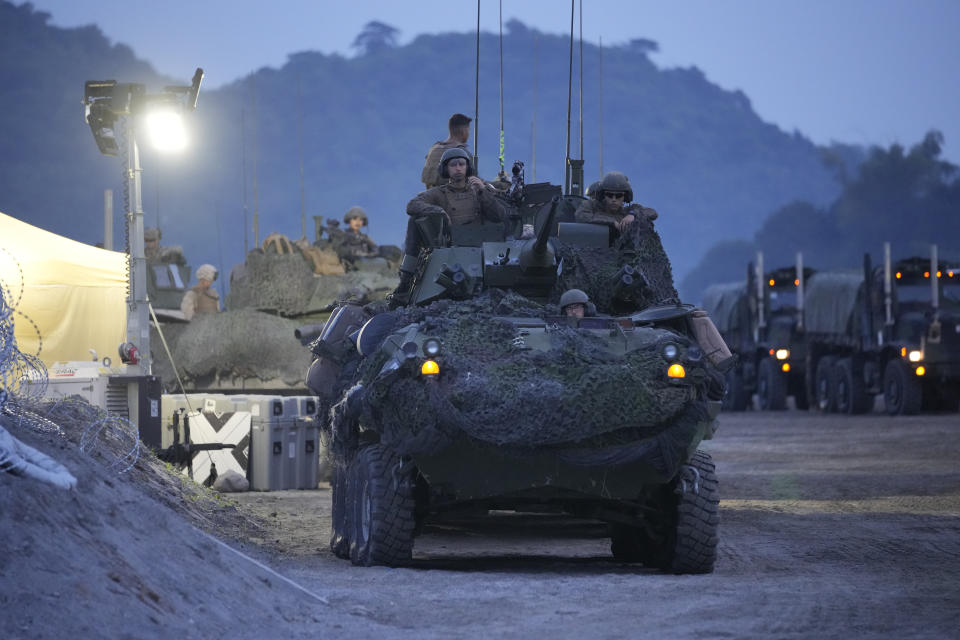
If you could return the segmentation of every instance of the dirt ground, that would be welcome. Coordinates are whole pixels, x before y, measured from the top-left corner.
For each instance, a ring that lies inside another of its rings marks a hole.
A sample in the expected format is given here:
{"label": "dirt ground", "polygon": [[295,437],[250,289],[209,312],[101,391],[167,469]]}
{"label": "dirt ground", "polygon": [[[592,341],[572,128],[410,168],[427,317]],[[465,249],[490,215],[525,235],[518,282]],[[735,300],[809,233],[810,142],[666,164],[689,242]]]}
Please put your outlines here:
{"label": "dirt ground", "polygon": [[174,479],[156,463],[143,462],[123,477],[111,474],[65,439],[10,429],[12,434],[58,458],[79,478],[78,488],[67,492],[0,472],[0,636],[7,638],[158,638],[375,637],[390,638],[508,637],[613,638],[642,636],[767,638],[854,637],[960,637],[960,416],[949,414],[894,419],[883,415],[840,417],[793,412],[724,414],[716,439],[703,445],[715,458],[721,485],[721,538],[716,572],[705,576],[675,576],[612,561],[604,525],[549,516],[497,513],[484,520],[429,526],[417,543],[411,568],[355,568],[329,553],[329,490],[218,495]]}

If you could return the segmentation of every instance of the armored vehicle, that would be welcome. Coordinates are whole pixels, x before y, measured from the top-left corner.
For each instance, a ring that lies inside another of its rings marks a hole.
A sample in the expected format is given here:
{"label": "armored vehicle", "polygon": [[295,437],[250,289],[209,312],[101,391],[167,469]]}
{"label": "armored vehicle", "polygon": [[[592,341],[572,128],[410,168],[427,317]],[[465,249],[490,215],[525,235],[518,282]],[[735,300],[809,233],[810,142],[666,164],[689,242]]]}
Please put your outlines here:
{"label": "armored vehicle", "polygon": [[[411,560],[415,536],[430,519],[458,509],[557,512],[609,522],[613,558],[679,573],[710,572],[716,556],[718,513],[717,477],[709,454],[697,448],[715,432],[724,382],[693,338],[688,320],[693,308],[677,301],[670,265],[650,220],[639,220],[612,242],[607,227],[557,221],[581,200],[556,197],[534,215],[535,237],[509,240],[511,225],[481,224],[450,228],[451,243],[422,250],[408,306],[391,310],[384,304],[338,306],[311,347],[316,357],[308,374],[308,385],[326,406],[333,458],[331,550],[358,565],[398,565]],[[592,301],[583,318],[563,316],[557,304],[563,291],[580,288]]]}
{"label": "armored vehicle", "polygon": [[741,412],[751,404],[753,394],[757,395],[760,410],[782,410],[787,407],[787,396],[793,396],[796,409],[808,409],[806,384],[805,335],[803,324],[803,298],[804,284],[814,277],[816,271],[799,263],[795,266],[779,268],[764,273],[760,265],[759,276],[753,265],[749,265],[746,281],[710,286],[704,294],[704,308],[712,317],[731,351],[738,356],[738,365],[727,372],[727,394],[724,399],[724,410]]}
{"label": "armored vehicle", "polygon": [[805,316],[808,341],[807,368],[811,394],[822,412],[862,413],[872,409],[875,395],[882,394],[889,415],[914,414],[924,410],[957,410],[960,403],[960,263],[939,262],[935,245],[930,258],[914,257],[891,263],[887,245],[884,267],[873,268],[869,254],[865,255],[863,269],[819,274],[809,287]]}

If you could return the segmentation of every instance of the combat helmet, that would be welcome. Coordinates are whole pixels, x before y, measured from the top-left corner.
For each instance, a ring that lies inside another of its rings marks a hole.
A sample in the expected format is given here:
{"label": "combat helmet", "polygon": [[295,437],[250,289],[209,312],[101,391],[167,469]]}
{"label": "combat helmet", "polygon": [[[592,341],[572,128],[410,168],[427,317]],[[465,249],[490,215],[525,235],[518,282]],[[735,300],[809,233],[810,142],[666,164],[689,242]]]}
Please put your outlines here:
{"label": "combat helmet", "polygon": [[579,289],[573,288],[575,289],[570,289],[563,293],[560,299],[559,304],[561,311],[571,304],[582,304],[586,306],[589,302],[589,298],[585,292]]}
{"label": "combat helmet", "polygon": [[599,198],[600,186],[600,182],[599,180],[590,184],[586,189],[585,196],[591,199],[595,200]]}
{"label": "combat helmet", "polygon": [[472,158],[462,147],[454,147],[444,151],[439,164],[439,173],[441,178],[449,179],[449,173],[447,170],[447,163],[454,158],[464,158],[467,162],[467,177],[475,175]]}
{"label": "combat helmet", "polygon": [[363,219],[363,226],[368,226],[368,219],[364,209],[358,206],[352,206],[346,213],[343,218],[344,222],[348,224],[352,219],[359,218]]}
{"label": "combat helmet", "polygon": [[625,192],[624,204],[630,203],[633,199],[633,190],[626,175],[620,172],[615,171],[611,171],[604,176],[600,182],[598,193],[597,195],[598,199],[602,199],[607,191],[617,192]]}

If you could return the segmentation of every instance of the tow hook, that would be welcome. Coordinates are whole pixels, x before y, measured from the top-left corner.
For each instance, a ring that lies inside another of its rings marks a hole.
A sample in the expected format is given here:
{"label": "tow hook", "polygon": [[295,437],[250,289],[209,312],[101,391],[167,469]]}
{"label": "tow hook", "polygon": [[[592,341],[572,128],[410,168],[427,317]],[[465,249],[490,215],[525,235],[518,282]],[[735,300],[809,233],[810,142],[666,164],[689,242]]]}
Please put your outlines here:
{"label": "tow hook", "polygon": [[674,491],[675,494],[680,495],[691,493],[698,496],[700,492],[700,474],[698,469],[690,465],[682,465],[680,475],[680,481],[677,487]]}

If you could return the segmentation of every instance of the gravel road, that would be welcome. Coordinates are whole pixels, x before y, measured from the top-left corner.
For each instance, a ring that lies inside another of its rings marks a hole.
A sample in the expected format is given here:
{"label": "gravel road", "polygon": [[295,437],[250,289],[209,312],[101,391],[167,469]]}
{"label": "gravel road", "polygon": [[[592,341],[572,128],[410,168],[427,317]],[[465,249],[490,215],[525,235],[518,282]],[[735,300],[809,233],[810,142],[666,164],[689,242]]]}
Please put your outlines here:
{"label": "gravel road", "polygon": [[332,556],[324,547],[329,534],[329,491],[252,493],[239,497],[242,503],[278,523],[266,544],[276,568],[300,584],[330,599],[329,630],[334,632],[343,613],[369,620],[381,637],[560,637],[620,638],[629,636],[806,638],[815,637],[960,637],[960,418],[955,414],[893,419],[883,415],[843,417],[796,412],[751,413],[723,415],[716,439],[703,445],[715,458],[721,485],[721,540],[716,572],[706,576],[674,576],[612,561],[604,525],[549,516],[497,513],[484,520],[431,526],[417,541],[412,568],[357,568]]}

